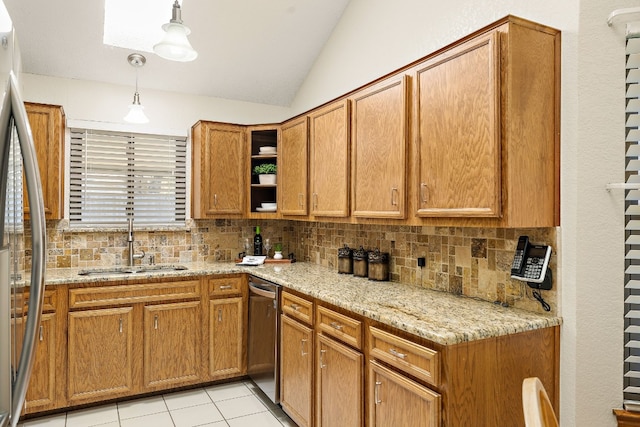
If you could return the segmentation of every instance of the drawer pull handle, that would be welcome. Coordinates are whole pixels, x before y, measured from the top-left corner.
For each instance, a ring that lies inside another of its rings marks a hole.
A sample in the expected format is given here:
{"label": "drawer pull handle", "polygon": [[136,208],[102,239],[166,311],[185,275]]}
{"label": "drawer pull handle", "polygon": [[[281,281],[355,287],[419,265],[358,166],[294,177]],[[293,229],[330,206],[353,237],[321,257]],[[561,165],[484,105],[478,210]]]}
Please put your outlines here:
{"label": "drawer pull handle", "polygon": [[383,382],[377,381],[375,383],[374,396],[376,406],[377,405],[382,403],[382,402],[379,397],[379,389]]}
{"label": "drawer pull handle", "polygon": [[40,325],[39,330],[39,341],[43,341],[43,329],[42,325]]}
{"label": "drawer pull handle", "polygon": [[404,360],[407,356],[407,354],[398,352],[398,351],[392,348],[390,350],[389,348],[389,353],[396,357],[397,357]]}
{"label": "drawer pull handle", "polygon": [[220,290],[228,290],[232,289],[232,285],[221,285],[220,288]]}
{"label": "drawer pull handle", "polygon": [[324,357],[323,357],[326,352],[326,350],[320,350],[320,369],[322,369],[326,367],[326,364],[324,362]]}
{"label": "drawer pull handle", "polygon": [[339,324],[335,321],[330,323],[330,326],[339,331],[342,331],[343,327],[343,325]]}
{"label": "drawer pull handle", "polygon": [[295,311],[299,311],[300,307],[299,305],[293,303],[291,304],[290,305],[291,309],[293,309]]}
{"label": "drawer pull handle", "polygon": [[307,339],[302,339],[301,342],[301,356],[306,356],[308,353],[304,351],[305,344],[307,341]]}
{"label": "drawer pull handle", "polygon": [[154,329],[158,330],[158,315],[155,315],[154,318]]}
{"label": "drawer pull handle", "polygon": [[119,320],[119,333],[122,333],[123,331],[123,321],[121,317]]}

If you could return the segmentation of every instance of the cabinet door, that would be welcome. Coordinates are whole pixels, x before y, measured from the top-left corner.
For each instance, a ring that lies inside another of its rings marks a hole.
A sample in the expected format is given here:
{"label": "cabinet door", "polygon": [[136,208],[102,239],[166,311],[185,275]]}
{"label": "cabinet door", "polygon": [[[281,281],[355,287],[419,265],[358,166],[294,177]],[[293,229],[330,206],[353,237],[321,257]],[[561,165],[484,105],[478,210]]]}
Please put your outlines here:
{"label": "cabinet door", "polygon": [[56,358],[56,313],[43,313],[41,319],[38,341],[35,352],[35,358],[26,397],[25,412],[32,412],[56,408],[56,367],[58,362]]}
{"label": "cabinet door", "polygon": [[[25,106],[32,131],[41,180],[45,215],[45,219],[63,219],[64,199],[63,193],[64,185],[64,113],[62,107],[54,105],[49,105],[25,103]],[[28,214],[28,201],[25,197],[25,214]]]}
{"label": "cabinet door", "polygon": [[201,338],[199,325],[201,320],[200,301],[193,301],[179,303],[144,306],[144,360],[143,364],[144,374],[144,386],[148,388],[161,388],[194,382],[200,378],[201,354]]}
{"label": "cabinet door", "polygon": [[368,391],[369,421],[371,426],[378,426],[382,427],[391,426],[436,427],[441,426],[441,399],[439,394],[434,392],[428,388],[413,381],[404,376],[394,372],[374,361],[369,361],[369,384]]}
{"label": "cabinet door", "polygon": [[458,217],[497,217],[501,215],[501,157],[499,40],[496,33],[471,40],[416,67],[415,116],[417,147],[417,216]]}
{"label": "cabinet door", "polygon": [[344,100],[329,105],[313,112],[310,116],[310,142],[311,206],[311,214],[321,216],[346,217],[349,213],[349,100]]}
{"label": "cabinet door", "polygon": [[356,217],[379,218],[405,218],[408,122],[407,105],[407,76],[399,76],[382,82],[355,95],[352,101],[352,151],[352,189],[351,193],[352,215]]}
{"label": "cabinet door", "polygon": [[69,313],[68,318],[68,398],[70,404],[77,404],[84,400],[92,400],[105,399],[131,393],[134,389],[133,378],[133,330],[132,307],[93,310]]}
{"label": "cabinet door", "polygon": [[304,117],[284,124],[281,129],[280,162],[280,202],[279,207],[282,215],[307,215],[308,197],[308,119]]}
{"label": "cabinet door", "polygon": [[317,337],[316,402],[316,411],[317,427],[329,426],[359,427],[363,425],[363,355],[318,333]]}
{"label": "cabinet door", "polygon": [[243,312],[243,297],[216,299],[210,301],[209,323],[210,327],[209,350],[209,374],[214,377],[225,377],[245,374],[245,346],[243,338],[244,321]]}
{"label": "cabinet door", "polygon": [[219,215],[239,215],[243,213],[244,207],[245,179],[245,164],[244,159],[246,135],[245,128],[241,126],[218,123],[200,122],[193,128],[192,139],[192,214],[194,218],[210,218]]}
{"label": "cabinet door", "polygon": [[299,427],[307,427],[312,425],[313,395],[313,333],[311,329],[283,315],[281,325],[281,358],[280,363],[281,385],[281,405],[284,410]]}

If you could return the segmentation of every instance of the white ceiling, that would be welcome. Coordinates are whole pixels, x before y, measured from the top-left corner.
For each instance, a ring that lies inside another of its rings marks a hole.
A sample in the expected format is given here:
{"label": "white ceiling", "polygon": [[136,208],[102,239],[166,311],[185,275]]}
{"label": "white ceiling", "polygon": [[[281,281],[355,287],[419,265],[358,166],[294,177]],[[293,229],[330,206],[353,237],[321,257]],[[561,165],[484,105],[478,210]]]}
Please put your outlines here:
{"label": "white ceiling", "polygon": [[[284,106],[289,106],[350,0],[182,0],[182,19],[191,29],[190,42],[199,55],[195,61],[186,63],[168,61],[150,53],[143,53],[147,59],[146,65],[139,71],[139,86],[142,97],[146,88]],[[23,71],[28,73],[135,86],[135,71],[128,63],[126,57],[135,50],[103,45],[104,0],[63,0],[59,1],[27,0],[3,0],[14,22],[22,52]],[[166,23],[171,17],[171,0],[166,7]],[[136,36],[137,27],[132,27],[132,37]],[[144,21],[145,15],[136,18]]]}

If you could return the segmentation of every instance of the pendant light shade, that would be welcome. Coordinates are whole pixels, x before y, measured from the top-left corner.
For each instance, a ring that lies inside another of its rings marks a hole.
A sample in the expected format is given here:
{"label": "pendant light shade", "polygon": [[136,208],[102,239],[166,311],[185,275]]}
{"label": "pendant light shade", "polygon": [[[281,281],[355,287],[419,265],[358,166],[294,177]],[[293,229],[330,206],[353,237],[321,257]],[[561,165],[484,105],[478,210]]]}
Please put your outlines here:
{"label": "pendant light shade", "polygon": [[144,124],[149,122],[148,118],[144,112],[144,107],[140,104],[138,91],[134,93],[134,102],[128,107],[130,112],[123,118],[127,122],[137,124]]}
{"label": "pendant light shade", "polygon": [[146,59],[143,55],[136,53],[129,55],[127,59],[130,65],[136,69],[136,81],[133,102],[129,107],[129,112],[124,118],[125,121],[131,123],[142,124],[150,122],[144,112],[144,108],[140,102],[138,90],[138,68],[142,67],[145,63]]}
{"label": "pendant light shade", "polygon": [[170,60],[182,62],[186,62],[195,60],[199,54],[192,48],[187,37],[190,33],[190,29],[182,23],[181,16],[181,9],[177,0],[175,0],[172,11],[172,18],[169,23],[163,25],[162,28],[165,32],[164,37],[160,43],[156,44],[153,48],[155,53],[161,57]]}

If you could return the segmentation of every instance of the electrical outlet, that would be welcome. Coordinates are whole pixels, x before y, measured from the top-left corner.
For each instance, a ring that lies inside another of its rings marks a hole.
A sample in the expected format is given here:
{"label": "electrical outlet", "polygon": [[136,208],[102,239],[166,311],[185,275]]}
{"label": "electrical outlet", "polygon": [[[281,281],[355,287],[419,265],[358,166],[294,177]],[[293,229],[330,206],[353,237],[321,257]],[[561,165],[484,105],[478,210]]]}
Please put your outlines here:
{"label": "electrical outlet", "polygon": [[417,258],[417,263],[419,267],[424,267],[426,265],[426,261],[425,257],[421,257]]}

